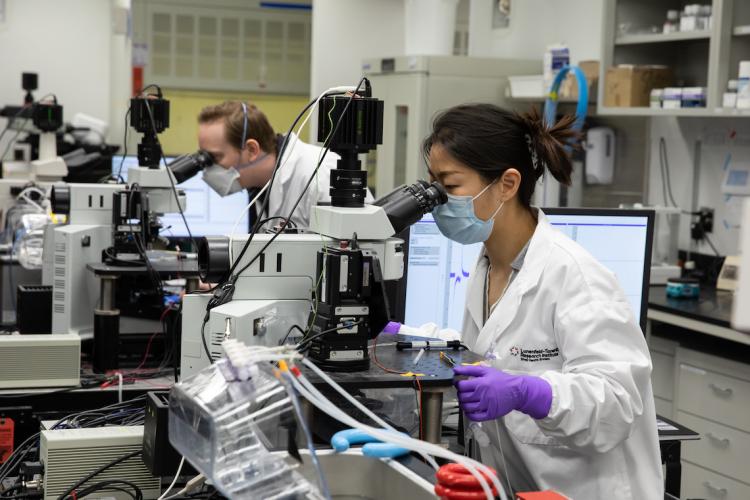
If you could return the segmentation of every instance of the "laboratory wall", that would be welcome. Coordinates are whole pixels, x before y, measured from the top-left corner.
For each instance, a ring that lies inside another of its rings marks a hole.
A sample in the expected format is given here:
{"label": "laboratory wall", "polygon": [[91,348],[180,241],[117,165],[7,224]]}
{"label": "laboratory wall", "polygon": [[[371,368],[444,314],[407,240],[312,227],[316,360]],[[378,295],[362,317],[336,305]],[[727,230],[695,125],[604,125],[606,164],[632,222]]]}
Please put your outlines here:
{"label": "laboratory wall", "polygon": [[361,76],[361,64],[363,59],[370,57],[383,57],[403,55],[405,42],[404,31],[404,0],[315,0],[312,13],[311,79],[310,86],[311,95],[316,95],[328,88],[339,85],[354,85]]}
{"label": "laboratory wall", "polygon": [[[710,237],[720,254],[736,254],[738,250],[738,233],[740,221],[740,208],[744,197],[728,196],[722,193],[722,184],[728,166],[750,166],[750,124],[746,120],[718,118],[712,119],[700,119],[665,117],[651,118],[650,133],[648,200],[651,204],[666,205],[663,188],[668,184],[662,181],[659,142],[663,136],[667,147],[667,160],[670,172],[671,190],[677,205],[686,210],[693,210],[703,207],[715,208],[715,219],[714,230]],[[680,233],[680,248],[689,249],[691,244],[689,236],[689,217],[683,215]],[[701,243],[692,249],[711,255],[713,250],[705,243]]]}
{"label": "laboratory wall", "polygon": [[584,60],[599,59],[601,54],[602,18],[602,0],[570,0],[550,2],[549,0],[525,0],[512,2],[509,28],[492,29],[493,10],[498,2],[491,0],[470,0],[469,29],[469,56],[487,57],[539,58],[541,71],[541,57],[546,47],[551,44],[561,42],[569,45],[572,63]]}
{"label": "laboratory wall", "polygon": [[[39,89],[33,94],[38,98],[53,92],[64,107],[64,115],[67,121],[78,111],[108,121],[112,120],[112,110],[116,104],[125,107],[128,95],[122,92],[130,87],[129,72],[129,45],[126,41],[128,27],[126,6],[130,2],[122,0],[69,0],[63,1],[27,0],[5,1],[5,15],[0,21],[0,58],[3,76],[0,80],[0,105],[22,104],[24,93],[21,88],[21,72],[35,72],[39,73]],[[110,139],[121,135],[115,127],[108,135]],[[6,142],[13,135],[7,134],[1,146],[4,150]],[[0,118],[0,127],[5,127],[5,120]],[[113,81],[113,77],[122,78],[126,81]]]}
{"label": "laboratory wall", "polygon": [[[164,89],[165,97],[170,100],[171,118],[170,128],[161,135],[161,142],[166,155],[173,156],[194,152],[197,148],[197,117],[201,109],[207,105],[220,103],[225,100],[244,100],[253,103],[267,115],[272,126],[277,133],[285,133],[298,114],[308,102],[308,96],[275,95],[271,94],[253,94],[221,91],[223,92],[171,89]],[[308,128],[301,133],[302,140],[307,140],[311,135]]]}

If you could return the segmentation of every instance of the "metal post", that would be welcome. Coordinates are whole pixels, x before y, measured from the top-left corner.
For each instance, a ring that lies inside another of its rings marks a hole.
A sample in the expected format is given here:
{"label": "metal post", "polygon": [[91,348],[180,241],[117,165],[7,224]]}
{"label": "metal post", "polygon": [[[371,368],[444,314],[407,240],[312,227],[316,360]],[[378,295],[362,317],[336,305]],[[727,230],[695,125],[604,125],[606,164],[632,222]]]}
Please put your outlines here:
{"label": "metal post", "polygon": [[199,287],[199,279],[195,277],[190,277],[186,279],[185,293],[191,293],[198,289]]}
{"label": "metal post", "polygon": [[441,444],[442,416],[442,409],[443,393],[439,391],[424,390],[422,394],[421,402],[423,425],[423,439],[428,442],[436,444]]}
{"label": "metal post", "polygon": [[119,325],[120,311],[116,308],[115,281],[118,277],[117,275],[99,275],[100,283],[100,298],[99,305],[94,312],[94,337],[92,358],[94,372],[103,373],[119,367]]}

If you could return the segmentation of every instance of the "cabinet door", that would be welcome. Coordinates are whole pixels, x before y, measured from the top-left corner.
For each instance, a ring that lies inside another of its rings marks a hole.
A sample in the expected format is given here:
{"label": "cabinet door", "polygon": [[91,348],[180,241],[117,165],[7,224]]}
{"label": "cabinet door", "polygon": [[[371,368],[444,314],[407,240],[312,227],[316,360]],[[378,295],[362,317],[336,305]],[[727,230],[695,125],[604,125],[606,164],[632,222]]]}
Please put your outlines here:
{"label": "cabinet door", "polygon": [[750,486],[728,478],[687,462],[683,461],[681,498],[698,498],[708,500],[746,500],[750,498]]}
{"label": "cabinet door", "polygon": [[750,466],[747,461],[750,456],[750,434],[682,412],[677,412],[676,421],[701,434],[701,440],[683,442],[683,448],[682,455],[683,459],[704,467],[720,472],[734,479],[745,481],[750,481]]}
{"label": "cabinet door", "polygon": [[750,382],[705,370],[682,362],[679,369],[678,405],[677,409],[749,432],[750,432],[750,419],[748,419],[748,410],[750,406]]}

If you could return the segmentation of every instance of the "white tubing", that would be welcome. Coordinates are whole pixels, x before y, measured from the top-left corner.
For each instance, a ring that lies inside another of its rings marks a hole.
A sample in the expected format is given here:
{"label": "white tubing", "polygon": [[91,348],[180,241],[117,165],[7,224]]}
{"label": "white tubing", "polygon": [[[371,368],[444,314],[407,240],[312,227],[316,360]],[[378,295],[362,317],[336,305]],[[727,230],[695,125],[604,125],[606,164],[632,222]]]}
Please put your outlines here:
{"label": "white tubing", "polygon": [[[361,411],[375,422],[385,428],[395,432],[395,429],[358,401],[346,391],[337,384],[321,369],[307,358],[303,358],[302,362],[345,398]],[[419,454],[436,470],[440,467],[431,456],[424,454]],[[324,397],[316,389],[315,394]],[[314,386],[309,386],[314,390]]]}
{"label": "white tubing", "polygon": [[[417,452],[421,452],[454,461],[464,466],[478,481],[488,499],[493,499],[494,497],[488,483],[478,470],[484,471],[488,476],[497,490],[502,500],[507,500],[503,487],[496,475],[487,467],[473,460],[451,452],[437,445],[421,441],[399,434],[395,434],[390,431],[376,428],[363,424],[345,413],[326,399],[322,399],[308,390],[306,386],[312,385],[303,375],[293,380],[296,389],[315,406],[337,420],[351,427],[359,429],[384,442],[392,443]],[[334,382],[333,387],[337,386]]]}

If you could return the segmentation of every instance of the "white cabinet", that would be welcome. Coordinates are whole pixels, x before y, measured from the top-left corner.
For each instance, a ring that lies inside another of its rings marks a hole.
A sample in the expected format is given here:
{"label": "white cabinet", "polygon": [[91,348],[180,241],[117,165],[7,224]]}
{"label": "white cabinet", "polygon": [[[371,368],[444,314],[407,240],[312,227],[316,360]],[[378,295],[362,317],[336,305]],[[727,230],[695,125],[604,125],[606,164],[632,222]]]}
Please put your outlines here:
{"label": "white cabinet", "polygon": [[655,405],[657,414],[671,419],[673,416],[673,404],[675,388],[675,354],[678,344],[674,342],[661,337],[649,336],[649,346],[653,365],[652,374],[652,384],[655,400]]}
{"label": "white cabinet", "polygon": [[701,440],[697,442],[683,443],[683,475],[682,496],[686,498],[750,499],[750,365],[684,348],[679,346],[676,351],[676,386],[674,404],[675,420],[701,434]]}
{"label": "white cabinet", "polygon": [[697,498],[709,500],[746,500],[750,498],[750,486],[683,461],[681,498]]}

